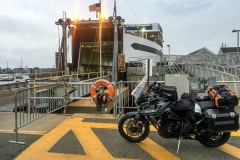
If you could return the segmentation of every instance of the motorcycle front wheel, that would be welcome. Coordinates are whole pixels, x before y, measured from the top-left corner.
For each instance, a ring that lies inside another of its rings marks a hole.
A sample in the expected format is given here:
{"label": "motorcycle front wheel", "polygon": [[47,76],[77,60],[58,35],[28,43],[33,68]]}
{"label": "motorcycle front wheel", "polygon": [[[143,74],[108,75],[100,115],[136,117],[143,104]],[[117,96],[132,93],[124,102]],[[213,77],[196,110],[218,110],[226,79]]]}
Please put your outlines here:
{"label": "motorcycle front wheel", "polygon": [[121,136],[125,139],[130,142],[137,143],[142,141],[148,137],[150,131],[149,122],[147,121],[144,122],[140,119],[136,121],[134,118],[137,115],[124,115],[119,121],[118,126],[118,130]]}
{"label": "motorcycle front wheel", "polygon": [[231,132],[216,132],[218,133],[214,133],[210,136],[208,136],[204,138],[199,140],[200,143],[207,147],[209,147],[214,148],[222,145],[226,143],[229,139],[231,135]]}

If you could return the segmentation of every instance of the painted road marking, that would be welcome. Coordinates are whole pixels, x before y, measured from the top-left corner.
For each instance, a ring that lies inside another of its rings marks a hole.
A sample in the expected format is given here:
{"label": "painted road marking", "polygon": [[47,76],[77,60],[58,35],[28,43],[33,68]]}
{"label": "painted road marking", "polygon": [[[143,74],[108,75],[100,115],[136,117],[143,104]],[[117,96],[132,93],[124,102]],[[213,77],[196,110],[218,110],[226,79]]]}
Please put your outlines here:
{"label": "painted road marking", "polygon": [[177,160],[181,159],[177,157],[173,154],[169,152],[164,148],[153,141],[151,139],[147,138],[147,139],[137,144],[139,145],[139,146],[147,152],[153,157],[156,159],[163,160]]}
{"label": "painted road marking", "polygon": [[[117,129],[117,124],[107,123],[82,122],[83,118],[71,118],[66,120],[54,129],[49,132],[36,141],[29,147],[18,156],[16,160],[29,160],[36,159],[34,160],[47,159],[57,159],[62,160],[69,159],[74,160],[83,159],[117,159],[121,160],[124,158],[114,158],[108,151],[91,129],[92,128],[100,128],[113,129]],[[70,131],[72,130],[83,147],[84,151],[87,155],[71,154],[53,153],[49,151],[61,138]],[[151,140],[151,139],[147,138],[147,139],[137,144],[154,158],[161,159],[173,159],[171,160],[181,159],[167,150],[163,147]],[[238,158],[240,158],[240,149],[236,147],[232,146],[228,144],[226,144],[218,148],[220,150]],[[233,136],[240,136],[240,131],[236,132],[233,132]]]}
{"label": "painted road marking", "polygon": [[220,150],[231,155],[240,159],[240,148],[238,148],[228,144],[225,144],[217,148]]}
{"label": "painted road marking", "polygon": [[[224,152],[240,159],[240,148],[238,148],[229,144],[225,143],[227,144],[221,145],[223,146],[218,147],[218,149]],[[231,136],[235,136],[240,137],[240,130],[236,131],[238,132],[233,132],[232,131]]]}
{"label": "painted road marking", "polygon": [[232,131],[231,136],[236,136],[240,137],[240,130],[236,131],[238,132],[233,132]]}
{"label": "painted road marking", "polygon": [[[78,159],[124,159],[122,158],[115,158],[111,155],[91,129],[92,128],[100,128],[117,129],[117,124],[98,123],[82,122],[83,118],[72,118],[64,122],[48,133],[35,142],[29,147],[20,155],[17,158],[17,160],[48,159],[69,159],[73,160]],[[48,152],[52,147],[71,129],[75,134],[83,147],[86,155],[65,154],[53,153]],[[172,156],[172,159],[180,159],[168,151],[151,140],[147,139],[146,141],[139,143],[139,146],[148,152],[153,158],[160,157],[164,157],[162,156],[168,157]],[[149,145],[157,150],[155,151],[151,151],[148,149]],[[158,150],[161,149],[161,152]]]}

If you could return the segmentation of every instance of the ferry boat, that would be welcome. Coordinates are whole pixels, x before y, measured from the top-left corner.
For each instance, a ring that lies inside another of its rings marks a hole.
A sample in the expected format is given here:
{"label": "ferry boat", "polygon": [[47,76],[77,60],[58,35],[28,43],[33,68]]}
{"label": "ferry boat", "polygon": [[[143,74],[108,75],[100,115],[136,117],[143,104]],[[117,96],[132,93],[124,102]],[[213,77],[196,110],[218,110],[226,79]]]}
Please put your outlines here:
{"label": "ferry boat", "polygon": [[[124,24],[124,20],[120,20],[119,23],[117,30],[118,30],[118,54],[124,55],[125,62],[126,66],[133,64],[148,58],[153,59],[153,65],[157,65],[160,60],[160,56],[163,51],[163,44],[162,46],[163,39],[162,30],[161,26],[157,23],[141,24]],[[92,20],[77,20],[73,21],[74,28],[69,28],[68,43],[68,51],[72,56],[72,66],[69,68],[74,71],[78,70],[77,69],[81,72],[85,72],[98,71],[99,67],[100,59],[99,52],[100,54],[99,45],[99,20]],[[108,71],[112,70],[113,60],[114,38],[114,26],[110,20],[102,20],[102,66],[103,70]]]}

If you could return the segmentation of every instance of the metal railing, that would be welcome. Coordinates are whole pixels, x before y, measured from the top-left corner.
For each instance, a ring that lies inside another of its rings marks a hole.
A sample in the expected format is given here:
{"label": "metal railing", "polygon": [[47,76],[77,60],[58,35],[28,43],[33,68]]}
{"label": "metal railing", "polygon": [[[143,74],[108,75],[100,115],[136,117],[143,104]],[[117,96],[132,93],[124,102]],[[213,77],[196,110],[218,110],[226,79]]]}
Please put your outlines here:
{"label": "metal railing", "polygon": [[113,109],[114,117],[121,116],[123,113],[124,115],[124,109],[129,108],[137,108],[135,107],[134,106],[133,96],[132,98],[131,94],[131,90],[137,86],[138,82],[132,81],[124,82],[126,81],[121,81],[114,84],[115,92],[115,96],[113,100]]}
{"label": "metal railing", "polygon": [[66,106],[68,102],[68,95],[66,92],[66,85],[63,83],[56,83],[54,84],[43,85],[35,86],[30,86],[29,88],[18,90],[15,94],[15,109],[14,107],[15,115],[15,126],[16,140],[14,141],[9,141],[14,143],[25,144],[24,142],[19,142],[18,134],[18,130],[22,127],[48,114],[56,111]]}
{"label": "metal railing", "polygon": [[[52,79],[54,79],[52,78],[61,80],[63,78],[77,77],[81,76],[86,78],[85,79],[89,80],[92,76],[97,77],[99,77],[100,73],[99,72],[95,72],[81,73],[75,73],[68,75],[64,75],[64,72],[58,72],[61,74],[59,74],[56,72],[43,72],[41,73],[30,73],[29,76],[36,81],[39,81]],[[103,76],[107,74],[107,71],[103,71],[102,74]]]}
{"label": "metal railing", "polygon": [[[139,84],[140,81],[120,81],[115,84],[114,83],[115,92],[115,96],[113,100],[113,111],[114,117],[119,117],[123,114],[124,114],[125,109],[130,109],[128,110],[135,109],[136,111],[137,107],[135,105],[134,98],[131,94],[131,93],[135,87]],[[145,85],[144,91],[147,91],[147,85]],[[163,81],[156,81],[159,83],[166,83]],[[149,85],[154,82],[152,81],[150,81],[149,84]]]}
{"label": "metal railing", "polygon": [[[69,82],[68,85],[73,86],[76,88],[76,92],[75,90],[74,92],[70,94],[70,100],[79,99],[85,99],[84,97],[88,95],[90,93],[90,89],[93,83],[94,82],[99,79],[100,79],[100,77],[96,77],[98,78],[94,78],[92,79],[86,80],[79,82]],[[108,76],[103,76],[102,79],[104,79],[110,81],[111,77],[111,75],[106,75]]]}

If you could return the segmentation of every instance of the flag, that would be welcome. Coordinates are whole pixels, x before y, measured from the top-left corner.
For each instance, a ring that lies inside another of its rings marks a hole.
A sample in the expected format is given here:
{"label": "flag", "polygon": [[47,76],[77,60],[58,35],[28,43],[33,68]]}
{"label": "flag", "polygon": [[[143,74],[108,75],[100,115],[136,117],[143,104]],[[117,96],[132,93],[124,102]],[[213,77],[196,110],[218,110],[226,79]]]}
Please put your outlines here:
{"label": "flag", "polygon": [[89,10],[90,12],[97,11],[101,11],[101,4],[99,3],[95,3],[97,4],[93,4],[89,6]]}

